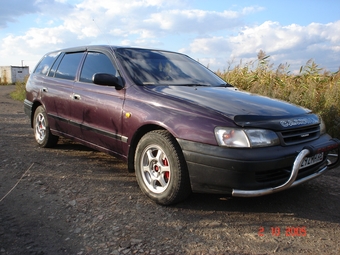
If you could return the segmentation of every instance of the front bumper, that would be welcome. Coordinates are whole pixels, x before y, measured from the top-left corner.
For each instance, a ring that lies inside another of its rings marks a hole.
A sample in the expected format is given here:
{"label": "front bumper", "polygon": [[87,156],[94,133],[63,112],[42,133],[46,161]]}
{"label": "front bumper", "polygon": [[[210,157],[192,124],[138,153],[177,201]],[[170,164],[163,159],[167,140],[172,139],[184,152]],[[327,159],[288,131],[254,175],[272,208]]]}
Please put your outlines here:
{"label": "front bumper", "polygon": [[[339,139],[331,139],[328,135],[324,135],[317,140],[301,145],[282,147],[283,146],[251,149],[233,149],[191,142],[182,140],[177,140],[182,148],[187,163],[191,184],[191,189],[196,192],[230,194],[234,196],[245,197],[252,197],[265,195],[284,190],[317,177],[326,171],[339,165],[339,156],[332,164],[327,160],[327,156],[330,151],[337,150],[338,156],[340,143]],[[309,157],[322,152],[324,153],[324,158],[321,162],[303,169],[300,168],[301,164],[305,157]]]}

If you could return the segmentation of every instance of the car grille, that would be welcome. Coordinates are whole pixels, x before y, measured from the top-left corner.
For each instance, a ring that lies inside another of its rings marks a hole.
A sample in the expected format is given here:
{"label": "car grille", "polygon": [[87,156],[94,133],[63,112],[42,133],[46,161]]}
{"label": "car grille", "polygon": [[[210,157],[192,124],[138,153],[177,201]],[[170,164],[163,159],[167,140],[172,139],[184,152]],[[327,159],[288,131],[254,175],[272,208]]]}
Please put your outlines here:
{"label": "car grille", "polygon": [[[291,174],[292,169],[284,168],[280,169],[278,169],[266,171],[260,171],[255,173],[255,178],[257,182],[262,183],[266,183],[269,185],[271,184],[276,185],[285,183],[288,179]],[[310,175],[320,170],[320,168],[323,164],[325,167],[327,162],[326,160],[326,156],[323,161],[319,163],[299,170],[296,180],[298,180],[305,177]]]}
{"label": "car grille", "polygon": [[320,127],[321,126],[317,125],[315,126],[305,127],[303,128],[295,129],[284,131],[278,133],[282,143],[287,146],[289,145],[293,145],[310,141],[316,139],[320,136]]}

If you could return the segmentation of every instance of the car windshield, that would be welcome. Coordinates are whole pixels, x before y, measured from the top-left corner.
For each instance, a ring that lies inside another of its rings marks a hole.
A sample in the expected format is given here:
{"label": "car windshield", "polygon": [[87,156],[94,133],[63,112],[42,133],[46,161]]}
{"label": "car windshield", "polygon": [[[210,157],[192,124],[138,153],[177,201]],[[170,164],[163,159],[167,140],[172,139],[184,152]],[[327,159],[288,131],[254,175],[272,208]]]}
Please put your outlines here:
{"label": "car windshield", "polygon": [[165,85],[188,86],[231,86],[211,71],[196,61],[183,54],[165,51],[150,50],[144,49],[119,48],[117,51],[117,56],[133,81],[138,85]]}

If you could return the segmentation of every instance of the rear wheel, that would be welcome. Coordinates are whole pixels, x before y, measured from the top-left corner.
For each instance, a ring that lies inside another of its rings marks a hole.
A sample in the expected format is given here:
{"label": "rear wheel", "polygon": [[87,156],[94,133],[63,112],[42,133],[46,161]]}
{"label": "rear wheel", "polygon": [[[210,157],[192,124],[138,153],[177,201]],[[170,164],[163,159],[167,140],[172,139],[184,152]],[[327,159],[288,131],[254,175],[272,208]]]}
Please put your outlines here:
{"label": "rear wheel", "polygon": [[142,191],[150,198],[159,204],[168,205],[176,203],[181,201],[188,197],[191,192],[189,177],[185,161],[181,150],[175,139],[166,130],[155,130],[144,135],[137,146],[135,157],[135,166],[137,181]]}
{"label": "rear wheel", "polygon": [[42,147],[52,147],[57,144],[58,140],[59,137],[52,134],[49,127],[47,116],[46,112],[43,106],[38,106],[34,114],[33,125],[35,139],[41,148]]}

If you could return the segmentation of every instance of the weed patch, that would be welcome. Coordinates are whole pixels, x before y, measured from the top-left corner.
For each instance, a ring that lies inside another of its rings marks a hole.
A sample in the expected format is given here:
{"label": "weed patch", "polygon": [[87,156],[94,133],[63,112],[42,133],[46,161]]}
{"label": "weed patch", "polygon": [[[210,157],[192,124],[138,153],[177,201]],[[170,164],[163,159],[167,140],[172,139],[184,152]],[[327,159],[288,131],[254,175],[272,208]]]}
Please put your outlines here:
{"label": "weed patch", "polygon": [[282,100],[310,109],[322,117],[326,125],[328,133],[334,137],[340,138],[340,72],[331,73],[319,67],[314,61],[310,60],[305,65],[301,67],[298,74],[294,74],[290,73],[288,64],[281,64],[276,68],[270,63],[269,58],[263,51],[259,51],[257,60],[244,64],[241,63],[235,67],[222,71],[217,71],[217,75],[236,87],[242,90]]}

